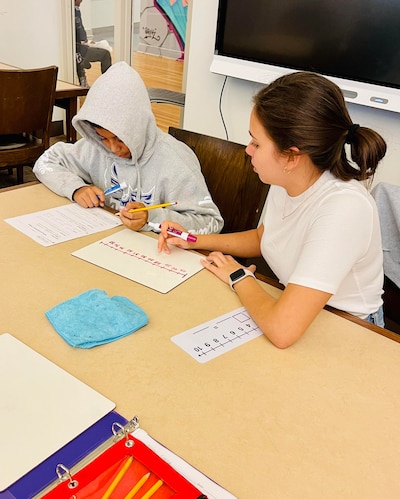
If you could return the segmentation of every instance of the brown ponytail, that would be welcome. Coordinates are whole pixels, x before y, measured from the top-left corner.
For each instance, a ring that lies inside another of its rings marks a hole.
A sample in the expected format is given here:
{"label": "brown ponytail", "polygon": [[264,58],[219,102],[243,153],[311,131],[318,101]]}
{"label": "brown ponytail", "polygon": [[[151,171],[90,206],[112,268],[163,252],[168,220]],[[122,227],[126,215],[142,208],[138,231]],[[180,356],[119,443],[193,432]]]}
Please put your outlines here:
{"label": "brown ponytail", "polygon": [[[315,73],[307,72],[296,72],[281,77],[259,91],[254,98],[254,110],[266,132],[283,154],[289,154],[289,149],[294,146],[300,150],[300,154],[307,154],[320,171],[328,170],[339,179],[346,180],[354,179],[364,180],[373,176],[380,160],[384,157],[386,150],[386,143],[378,133],[369,128],[353,124],[349,114],[341,91],[338,86],[329,80]],[[345,143],[349,143],[352,163],[347,158]]]}

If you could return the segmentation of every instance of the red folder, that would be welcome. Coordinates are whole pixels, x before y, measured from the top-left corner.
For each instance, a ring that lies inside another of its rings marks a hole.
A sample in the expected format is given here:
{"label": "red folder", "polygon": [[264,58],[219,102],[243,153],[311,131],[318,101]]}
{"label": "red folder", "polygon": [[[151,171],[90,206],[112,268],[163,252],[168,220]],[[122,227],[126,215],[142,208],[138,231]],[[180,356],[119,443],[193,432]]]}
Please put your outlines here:
{"label": "red folder", "polygon": [[[58,479],[37,497],[44,499],[102,499],[113,487],[112,498],[125,498],[141,480],[142,485],[131,498],[138,499],[149,493],[156,484],[156,491],[151,495],[151,499],[208,499],[202,492],[140,440],[134,437],[134,432],[129,431],[133,428],[128,424],[120,431],[116,432],[112,438],[71,470],[62,465],[57,468]],[[136,423],[137,419],[131,420]]]}

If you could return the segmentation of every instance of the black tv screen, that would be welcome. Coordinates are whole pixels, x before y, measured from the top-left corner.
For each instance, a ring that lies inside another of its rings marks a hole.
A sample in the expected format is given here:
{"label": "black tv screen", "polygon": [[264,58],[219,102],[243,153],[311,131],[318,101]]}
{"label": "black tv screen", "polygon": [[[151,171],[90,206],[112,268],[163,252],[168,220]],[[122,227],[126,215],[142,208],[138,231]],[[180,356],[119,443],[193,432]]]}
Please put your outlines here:
{"label": "black tv screen", "polygon": [[250,75],[259,73],[259,77],[247,78],[262,82],[263,65],[267,65],[265,81],[269,80],[267,73],[272,70],[272,74],[282,69],[282,73],[295,70],[313,71],[330,77],[342,87],[346,96],[358,103],[357,97],[368,89],[367,102],[358,102],[378,107],[400,111],[400,0],[220,0],[219,5],[216,35],[215,58],[232,63],[235,59],[244,71],[244,79],[247,67]]}

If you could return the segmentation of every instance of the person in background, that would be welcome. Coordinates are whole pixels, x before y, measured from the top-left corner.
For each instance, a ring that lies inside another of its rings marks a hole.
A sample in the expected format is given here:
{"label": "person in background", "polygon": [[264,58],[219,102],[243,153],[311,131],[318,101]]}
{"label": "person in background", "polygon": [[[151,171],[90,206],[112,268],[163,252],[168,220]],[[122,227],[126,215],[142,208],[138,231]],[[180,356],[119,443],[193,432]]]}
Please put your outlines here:
{"label": "person in background", "polygon": [[112,65],[110,51],[103,48],[91,46],[88,40],[87,34],[83,24],[80,6],[83,0],[75,0],[75,18],[76,40],[76,50],[77,72],[81,87],[82,86],[88,87],[85,69],[90,69],[91,65],[91,62],[101,62],[101,72],[104,73]]}
{"label": "person in background", "polygon": [[[159,240],[159,251],[169,252],[169,245],[212,251],[203,262],[204,267],[233,288],[250,315],[270,341],[278,347],[285,348],[297,342],[326,304],[382,326],[384,326],[382,309],[383,261],[378,213],[375,203],[363,183],[374,175],[377,165],[386,153],[386,143],[380,135],[369,128],[352,123],[341,90],[328,79],[311,72],[298,72],[283,76],[262,89],[255,97],[250,120],[250,142],[246,149],[252,160],[252,164],[261,181],[271,185],[267,199],[263,224],[257,229],[233,234],[201,235],[192,244],[168,235],[166,228],[171,225],[181,231],[185,228],[168,221],[164,222]],[[232,256],[249,258],[262,255],[285,288],[277,300],[263,289],[254,278],[255,265],[244,268]]]}
{"label": "person in background", "polygon": [[[83,138],[74,143],[59,142],[50,147],[35,163],[33,170],[38,179],[57,194],[68,198],[87,208],[105,205],[120,211],[121,221],[132,230],[157,230],[148,223],[160,224],[166,218],[185,225],[195,234],[219,232],[223,226],[223,220],[218,209],[212,200],[204,179],[197,157],[189,147],[157,127],[146,87],[138,73],[125,62],[118,62],[111,66],[108,71],[99,77],[90,89],[81,108],[73,120],[73,125]],[[176,201],[176,205],[164,208],[133,212],[129,210]],[[117,184],[124,188],[106,196],[104,191]]]}

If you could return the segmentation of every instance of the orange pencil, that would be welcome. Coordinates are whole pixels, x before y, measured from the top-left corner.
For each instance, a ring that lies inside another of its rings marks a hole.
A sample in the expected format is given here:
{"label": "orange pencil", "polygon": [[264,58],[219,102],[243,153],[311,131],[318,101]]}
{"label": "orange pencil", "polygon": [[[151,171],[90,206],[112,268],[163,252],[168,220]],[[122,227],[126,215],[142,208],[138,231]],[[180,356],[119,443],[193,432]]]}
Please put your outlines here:
{"label": "orange pencil", "polygon": [[148,479],[150,476],[150,472],[146,474],[133,486],[133,487],[125,497],[124,499],[130,499],[135,496],[135,495]]}
{"label": "orange pencil", "polygon": [[129,455],[129,457],[125,462],[121,469],[118,472],[110,485],[104,494],[103,493],[102,499],[109,499],[109,498],[128,470],[133,461],[133,457]]}
{"label": "orange pencil", "polygon": [[141,498],[142,499],[148,499],[163,485],[163,481],[162,480],[158,480]]}

